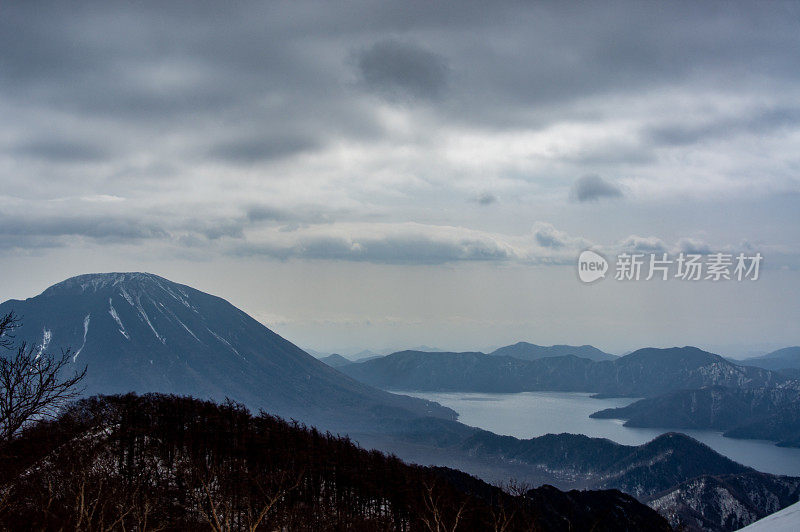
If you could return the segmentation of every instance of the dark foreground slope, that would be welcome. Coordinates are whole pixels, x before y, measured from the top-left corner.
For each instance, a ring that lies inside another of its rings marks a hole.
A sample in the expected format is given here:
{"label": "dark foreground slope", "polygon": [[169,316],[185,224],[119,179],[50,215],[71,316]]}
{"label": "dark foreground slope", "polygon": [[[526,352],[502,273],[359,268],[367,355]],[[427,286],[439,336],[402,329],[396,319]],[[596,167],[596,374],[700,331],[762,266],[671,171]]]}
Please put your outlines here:
{"label": "dark foreground slope", "polygon": [[665,520],[650,508],[617,491],[563,493],[548,486],[514,496],[458,471],[407,465],[396,458],[358,448],[351,441],[298,426],[264,414],[254,418],[243,407],[233,404],[220,405],[176,396],[127,396],[87,398],[71,407],[57,420],[31,427],[0,451],[0,529],[42,529],[279,530],[453,530],[492,530],[596,530],[601,531],[670,530]]}
{"label": "dark foreground slope", "polygon": [[74,277],[50,287],[38,296],[22,301],[10,300],[0,304],[0,315],[13,311],[22,319],[22,328],[15,331],[17,339],[55,351],[63,347],[72,347],[76,366],[88,365],[85,395],[136,392],[160,392],[223,400],[230,397],[254,409],[263,408],[272,413],[322,427],[340,430],[369,427],[378,419],[441,416],[455,420],[455,413],[437,404],[381,391],[347,377],[314,358],[223,299],[148,273],[106,273]]}

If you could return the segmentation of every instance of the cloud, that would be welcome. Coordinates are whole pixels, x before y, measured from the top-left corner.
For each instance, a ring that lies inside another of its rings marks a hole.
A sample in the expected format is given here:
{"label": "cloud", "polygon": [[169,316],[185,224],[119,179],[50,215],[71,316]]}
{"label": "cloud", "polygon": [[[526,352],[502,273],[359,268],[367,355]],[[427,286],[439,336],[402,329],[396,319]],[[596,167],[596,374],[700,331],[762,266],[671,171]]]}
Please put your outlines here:
{"label": "cloud", "polygon": [[561,231],[559,231],[552,225],[548,223],[537,222],[532,229],[532,233],[538,245],[547,248],[559,249],[567,245],[569,238],[567,234]]}
{"label": "cloud", "polygon": [[679,251],[680,252],[692,254],[706,254],[711,253],[711,247],[706,243],[700,240],[686,237],[678,240],[676,246]]}
{"label": "cloud", "polygon": [[341,210],[335,211],[331,209],[316,205],[299,205],[295,206],[291,209],[283,208],[268,204],[256,204],[248,207],[245,214],[246,221],[251,223],[270,222],[295,224],[298,226],[305,226],[311,224],[328,224],[333,222],[337,214],[343,214]]}
{"label": "cloud", "polygon": [[390,40],[383,40],[358,53],[357,65],[362,81],[368,89],[391,98],[401,98],[406,97],[428,99],[438,98],[446,88],[448,69],[444,58],[426,49],[413,44]]}
{"label": "cloud", "polygon": [[208,150],[208,156],[213,159],[219,159],[227,162],[248,164],[276,160],[317,148],[318,144],[314,139],[290,136],[278,136],[270,139],[244,139],[237,141],[219,143]]}
{"label": "cloud", "polygon": [[707,141],[724,139],[745,134],[762,136],[790,130],[800,125],[800,107],[787,105],[773,107],[758,107],[754,109],[745,109],[714,116],[697,118],[691,121],[671,122],[648,127],[644,132],[645,138],[654,144],[670,147],[681,147]]}
{"label": "cloud", "polygon": [[297,258],[397,264],[440,264],[465,261],[503,261],[512,260],[519,257],[519,251],[500,236],[456,227],[405,223],[401,224],[383,224],[335,226],[326,228],[304,229],[293,232],[289,239],[273,234],[261,235],[248,242],[232,245],[229,252],[242,256],[266,256],[280,259]]}
{"label": "cloud", "polygon": [[5,247],[55,247],[68,243],[70,238],[88,238],[96,241],[115,242],[137,242],[142,240],[161,239],[168,236],[168,232],[158,223],[125,216],[115,217],[104,215],[64,215],[27,217],[0,215],[0,240],[5,241]]}
{"label": "cloud", "polygon": [[583,237],[570,235],[545,222],[537,222],[528,234],[514,235],[489,232],[454,226],[406,223],[347,223],[301,227],[288,234],[279,230],[252,232],[244,242],[230,242],[225,252],[238,256],[264,256],[283,260],[293,258],[304,259],[367,262],[383,264],[442,264],[464,262],[501,262],[567,264],[572,263],[580,250],[593,244]]}
{"label": "cloud", "polygon": [[571,199],[579,202],[596,201],[603,198],[617,198],[623,196],[622,190],[616,185],[603,179],[597,175],[588,175],[578,179],[574,184],[571,190],[570,195]]}
{"label": "cloud", "polygon": [[[76,5],[9,3],[0,22],[0,115],[0,209],[16,200],[20,219],[38,217],[18,241],[139,239],[144,257],[151,241],[188,242],[218,251],[228,245],[262,245],[298,255],[399,260],[380,244],[391,241],[407,256],[428,260],[480,260],[564,260],[581,239],[543,226],[530,231],[531,213],[549,220],[568,198],[583,203],[635,195],[669,219],[681,218],[688,202],[668,204],[672,198],[709,200],[714,215],[722,211],[720,191],[735,199],[761,195],[777,240],[792,241],[790,214],[772,208],[771,194],[798,191],[796,134],[800,119],[794,89],[798,83],[796,6],[780,3],[763,10],[749,4],[644,6],[621,2],[575,10],[553,3],[505,3],[488,11],[478,3],[454,5],[441,3],[390,4],[366,0],[348,5],[306,5],[294,2],[238,3],[232,6],[147,3],[135,6],[101,2]],[[430,228],[424,234],[384,236],[330,231],[313,241],[314,226],[412,221],[484,230],[473,248]],[[597,232],[617,241],[625,212],[597,221]],[[105,198],[124,197],[124,202],[63,201],[61,207],[42,210],[43,203],[58,198]],[[634,226],[647,235],[664,227],[639,211]],[[625,185],[595,176],[636,176]],[[693,145],[692,151],[665,154],[661,148]],[[464,204],[497,206],[499,196],[503,208],[465,209]],[[254,234],[265,227],[276,233],[262,240]],[[724,241],[726,229],[713,229],[711,235]]]}
{"label": "cloud", "polygon": [[643,237],[635,235],[631,235],[620,242],[619,247],[621,251],[634,252],[668,252],[668,247],[664,241],[657,237]]}
{"label": "cloud", "polygon": [[481,205],[485,206],[490,205],[497,202],[498,200],[497,196],[489,192],[481,192],[475,196],[474,201]]}
{"label": "cloud", "polygon": [[101,161],[109,157],[109,151],[95,144],[78,142],[73,140],[59,139],[40,139],[23,143],[13,147],[10,151],[23,157],[42,160],[54,163],[77,163]]}

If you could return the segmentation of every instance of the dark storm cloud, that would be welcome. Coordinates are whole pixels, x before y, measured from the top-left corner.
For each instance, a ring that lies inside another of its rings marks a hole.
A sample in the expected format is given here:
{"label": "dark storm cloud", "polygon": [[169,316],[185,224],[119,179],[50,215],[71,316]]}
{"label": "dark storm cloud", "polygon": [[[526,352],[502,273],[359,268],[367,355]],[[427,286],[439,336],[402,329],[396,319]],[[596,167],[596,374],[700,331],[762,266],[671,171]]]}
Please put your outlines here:
{"label": "dark storm cloud", "polygon": [[23,157],[57,163],[75,163],[101,161],[107,159],[110,155],[108,150],[97,145],[62,139],[39,139],[20,144],[11,148],[9,152]]}
{"label": "dark storm cloud", "polygon": [[621,189],[616,185],[603,179],[597,175],[587,175],[577,180],[572,187],[570,194],[571,199],[579,202],[596,201],[603,198],[617,198],[623,196]]}
{"label": "dark storm cloud", "polygon": [[684,146],[710,140],[717,140],[744,134],[753,135],[765,135],[778,133],[797,127],[800,123],[800,107],[781,107],[765,109],[726,116],[715,119],[692,124],[680,123],[668,124],[650,127],[645,132],[645,137],[653,143],[658,145],[675,146]]}
{"label": "dark storm cloud", "polygon": [[138,219],[126,217],[115,217],[108,215],[94,215],[18,216],[0,215],[0,237],[7,238],[20,239],[27,236],[42,239],[70,236],[85,237],[98,240],[119,241],[136,241],[144,239],[152,239],[168,237],[168,232],[158,224],[150,221],[144,222]]}
{"label": "dark storm cloud", "polygon": [[358,68],[363,82],[369,89],[391,98],[406,97],[430,99],[440,97],[447,84],[447,65],[445,59],[430,51],[415,45],[391,40],[384,40],[376,43],[358,55]]}
{"label": "dark storm cloud", "polygon": [[[739,3],[686,3],[653,6],[626,2],[580,5],[541,4],[532,6],[510,3],[488,8],[478,1],[457,4],[357,2],[341,6],[325,3],[287,2],[219,4],[89,2],[73,5],[15,2],[5,6],[0,23],[0,92],[10,104],[45,112],[56,110],[88,120],[111,118],[146,130],[137,134],[156,138],[163,133],[203,136],[196,148],[207,149],[210,139],[218,138],[212,153],[229,162],[270,160],[273,156],[325,144],[330,138],[375,138],[382,129],[345,74],[353,68],[365,87],[383,94],[434,102],[442,120],[492,126],[539,126],[567,116],[592,119],[592,114],[563,107],[567,102],[592,96],[640,94],[650,87],[741,78],[741,69],[746,68],[748,80],[797,81],[800,64],[796,51],[797,4],[773,4],[766,10]],[[233,142],[219,127],[246,128],[270,140]],[[681,132],[655,131],[652,135],[674,141]],[[106,138],[109,143],[124,144],[124,139]]]}
{"label": "dark storm cloud", "polygon": [[[489,111],[505,114],[503,107],[514,100],[532,102],[606,93],[610,89],[629,91],[654,82],[694,75],[699,71],[736,71],[744,61],[753,68],[747,73],[797,78],[798,57],[792,53],[797,5],[781,4],[766,10],[735,3],[710,3],[652,7],[633,2],[575,6],[543,5],[530,8],[509,3],[488,10],[478,2],[447,6],[411,2],[402,6],[363,1],[339,8],[329,4],[299,2],[256,4],[141,3],[134,5],[109,2],[69,6],[14,3],[4,7],[1,67],[5,73],[2,84],[24,98],[26,89],[36,89],[36,99],[64,103],[82,102],[83,111],[116,111],[130,116],[185,113],[191,110],[235,110],[239,104],[267,91],[312,93],[337,97],[330,84],[344,66],[353,41],[368,39],[357,55],[357,67],[366,85],[377,90],[401,91],[423,98],[439,95],[448,84],[448,72],[457,70],[466,87],[460,97],[483,103],[476,115]],[[448,45],[434,44],[412,36],[416,33],[447,33]],[[196,82],[176,85],[172,73]],[[768,38],[758,30],[759,24],[772,27]],[[387,34],[409,35],[401,38],[380,38]]]}
{"label": "dark storm cloud", "polygon": [[251,163],[276,160],[316,148],[318,144],[315,140],[307,138],[286,136],[278,137],[270,139],[245,139],[237,141],[221,143],[211,148],[208,152],[208,157],[234,163]]}

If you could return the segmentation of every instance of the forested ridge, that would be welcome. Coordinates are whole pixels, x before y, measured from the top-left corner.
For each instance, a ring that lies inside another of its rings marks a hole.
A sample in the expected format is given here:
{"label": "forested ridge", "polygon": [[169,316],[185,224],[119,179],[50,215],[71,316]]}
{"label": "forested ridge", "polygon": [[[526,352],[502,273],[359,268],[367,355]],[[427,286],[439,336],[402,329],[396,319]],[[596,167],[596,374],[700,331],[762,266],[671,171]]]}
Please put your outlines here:
{"label": "forested ridge", "polygon": [[377,451],[366,451],[348,438],[319,431],[263,413],[254,416],[238,403],[219,404],[183,397],[154,395],[97,396],[72,403],[56,420],[36,422],[0,448],[0,529],[156,530],[456,530],[669,530],[660,516],[631,497],[614,490],[594,492],[561,492],[552,488],[502,490],[455,470],[410,465]]}

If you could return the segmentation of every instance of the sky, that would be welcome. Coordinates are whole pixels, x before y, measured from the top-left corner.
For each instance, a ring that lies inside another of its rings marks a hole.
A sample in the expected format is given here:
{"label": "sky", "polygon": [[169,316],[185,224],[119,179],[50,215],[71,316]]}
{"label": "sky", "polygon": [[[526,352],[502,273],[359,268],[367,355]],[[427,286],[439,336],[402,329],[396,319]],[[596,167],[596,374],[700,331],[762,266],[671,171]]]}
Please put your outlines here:
{"label": "sky", "polygon": [[[697,345],[726,355],[743,356],[800,343],[800,56],[800,4],[793,2],[492,2],[134,2],[6,2],[0,14],[0,300],[29,298],[73,274],[110,271],[148,271],[223,297],[304,348],[326,352],[430,346],[454,350],[483,350],[523,340],[541,344],[592,344],[616,354],[645,346]],[[615,280],[614,261],[620,253],[763,255],[758,280]],[[577,258],[582,250],[594,249],[612,263],[606,278],[584,285],[577,277]]]}

